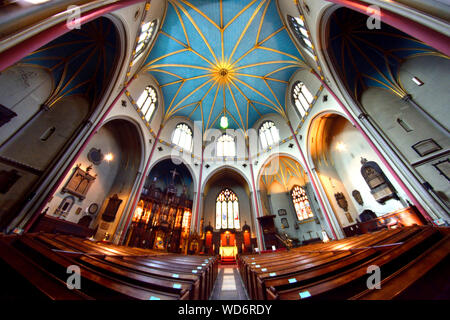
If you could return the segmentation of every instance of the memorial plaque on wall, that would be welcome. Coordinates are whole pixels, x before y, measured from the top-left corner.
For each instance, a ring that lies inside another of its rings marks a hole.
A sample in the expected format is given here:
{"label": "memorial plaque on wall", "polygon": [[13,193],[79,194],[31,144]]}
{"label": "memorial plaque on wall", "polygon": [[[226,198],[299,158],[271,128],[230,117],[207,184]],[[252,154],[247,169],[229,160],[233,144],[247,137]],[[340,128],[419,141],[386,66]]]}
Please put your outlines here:
{"label": "memorial plaque on wall", "polygon": [[118,198],[117,194],[114,194],[113,196],[109,198],[107,206],[102,216],[102,220],[109,222],[113,222],[115,219],[118,210],[122,201],[122,200]]}
{"label": "memorial plaque on wall", "polygon": [[368,161],[362,157],[361,162],[362,166],[361,169],[361,173],[363,177],[370,189],[371,193],[374,197],[377,202],[384,204],[387,200],[392,199],[398,199],[396,191],[382,171],[378,164],[372,161]]}
{"label": "memorial plaque on wall", "polygon": [[429,139],[418,142],[411,147],[422,157],[424,156],[432,153],[436,151],[442,150],[442,148],[437,142],[432,139]]}
{"label": "memorial plaque on wall", "polygon": [[76,167],[72,175],[66,185],[62,189],[62,193],[68,192],[76,196],[81,200],[85,199],[87,193],[91,185],[94,181],[97,178],[89,174],[89,168],[84,171],[80,167]]}
{"label": "memorial plaque on wall", "polygon": [[449,159],[446,159],[438,162],[432,165],[438,170],[441,175],[445,177],[449,182],[450,180],[450,163]]}

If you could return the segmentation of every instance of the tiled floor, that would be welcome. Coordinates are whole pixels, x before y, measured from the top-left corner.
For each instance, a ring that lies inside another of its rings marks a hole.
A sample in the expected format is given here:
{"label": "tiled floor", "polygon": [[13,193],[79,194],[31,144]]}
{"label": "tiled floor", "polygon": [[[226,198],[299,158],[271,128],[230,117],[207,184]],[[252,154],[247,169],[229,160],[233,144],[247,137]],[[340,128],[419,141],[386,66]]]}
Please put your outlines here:
{"label": "tiled floor", "polygon": [[222,268],[219,268],[219,272],[217,278],[210,300],[248,300],[248,296],[246,292],[239,273],[236,267],[227,266]]}

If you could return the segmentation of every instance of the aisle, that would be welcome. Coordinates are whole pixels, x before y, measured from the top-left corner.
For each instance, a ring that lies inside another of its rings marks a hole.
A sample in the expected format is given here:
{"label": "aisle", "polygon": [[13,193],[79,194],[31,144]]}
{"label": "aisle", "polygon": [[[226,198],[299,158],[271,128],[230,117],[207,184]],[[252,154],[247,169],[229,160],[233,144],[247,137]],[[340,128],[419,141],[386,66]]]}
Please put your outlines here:
{"label": "aisle", "polygon": [[212,294],[209,300],[249,300],[249,299],[236,266],[219,266],[219,271]]}

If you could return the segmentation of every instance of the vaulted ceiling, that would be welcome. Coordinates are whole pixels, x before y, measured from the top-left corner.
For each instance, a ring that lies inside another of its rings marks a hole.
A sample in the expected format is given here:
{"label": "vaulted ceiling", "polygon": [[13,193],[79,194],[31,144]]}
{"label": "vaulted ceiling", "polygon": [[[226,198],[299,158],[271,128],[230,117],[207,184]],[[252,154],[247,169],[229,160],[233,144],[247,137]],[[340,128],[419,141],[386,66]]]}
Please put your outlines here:
{"label": "vaulted ceiling", "polygon": [[225,114],[228,118],[230,128],[248,129],[262,116],[272,112],[285,116],[285,94],[289,79],[298,68],[304,66],[304,60],[289,36],[285,26],[278,13],[276,0],[254,0],[250,1],[232,0],[199,0],[195,1],[179,0],[169,0],[167,10],[163,24],[153,48],[145,62],[144,69],[155,77],[163,92],[165,109],[164,114],[166,120],[174,116],[185,116],[194,121],[201,121],[203,129],[218,128],[221,116]]}
{"label": "vaulted ceiling", "polygon": [[424,43],[382,22],[379,29],[375,28],[369,29],[367,25],[367,16],[346,8],[340,8],[331,15],[329,30],[330,52],[335,61],[335,65],[341,75],[343,80],[355,98],[359,99],[363,91],[369,87],[380,87],[391,91],[400,97],[404,97],[407,93],[398,78],[398,71],[401,65],[406,59],[426,55],[445,56]]}
{"label": "vaulted ceiling", "polygon": [[45,103],[50,106],[64,97],[75,94],[81,94],[86,96],[92,105],[96,105],[101,97],[109,80],[115,63],[118,58],[120,45],[116,28],[110,19],[102,17],[84,25],[79,29],[75,29],[52,41],[21,60],[18,65],[32,66],[45,69],[52,75],[54,86],[53,91]]}
{"label": "vaulted ceiling", "polygon": [[269,192],[273,183],[277,183],[284,188],[284,191],[290,191],[292,187],[292,182],[291,178],[304,179],[302,180],[307,181],[307,178],[303,168],[298,162],[291,158],[284,156],[279,157],[275,158],[266,164],[261,173],[260,184]]}

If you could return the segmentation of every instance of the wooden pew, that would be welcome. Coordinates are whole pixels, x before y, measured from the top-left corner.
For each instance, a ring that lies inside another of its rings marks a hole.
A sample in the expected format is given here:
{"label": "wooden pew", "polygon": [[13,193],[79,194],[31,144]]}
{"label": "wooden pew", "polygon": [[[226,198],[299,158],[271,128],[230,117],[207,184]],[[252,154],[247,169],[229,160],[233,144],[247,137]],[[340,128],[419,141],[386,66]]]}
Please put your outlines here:
{"label": "wooden pew", "polygon": [[[159,280],[163,279],[173,282],[169,284],[169,290],[175,285],[190,291],[190,299],[207,299],[206,294],[202,294],[199,281],[200,277],[190,271],[190,274],[180,273],[176,270],[172,270],[171,267],[166,265],[163,269],[159,269],[145,267],[123,260],[123,256],[116,255],[116,252],[104,251],[96,244],[97,252],[106,254],[95,254],[101,257],[107,262],[94,261],[92,260],[86,261],[87,257],[79,258],[86,263],[91,262],[99,268],[104,267],[108,272],[110,268],[123,276],[128,271],[137,273],[128,275],[135,281],[141,280],[145,283],[158,285]],[[37,238],[56,248],[64,250],[69,250],[74,249],[81,250],[89,248],[90,243],[80,244],[78,240],[69,239],[64,236],[63,238],[59,237],[49,238],[42,235],[37,235]],[[142,273],[152,277],[157,277],[152,283],[152,279],[143,277]],[[126,256],[138,259],[148,257],[146,256]],[[201,257],[203,262],[206,257]],[[199,258],[193,258],[198,261]],[[113,255],[108,255],[110,252]],[[74,247],[69,247],[71,245]]]}
{"label": "wooden pew", "polygon": [[[87,255],[81,253],[79,257],[75,258],[79,263],[83,263],[94,269],[100,270],[100,272],[107,274],[111,274],[128,282],[137,283],[142,286],[162,290],[165,292],[172,292],[179,293],[179,291],[186,290],[190,292],[190,299],[198,299],[198,292],[193,289],[193,283],[174,278],[168,279],[157,275],[129,269],[123,266],[115,264],[109,261],[105,261],[98,258]],[[51,245],[57,246],[59,244],[52,239],[39,238]]]}
{"label": "wooden pew", "polygon": [[[296,266],[277,271],[267,272],[258,275],[257,282],[259,295],[257,299],[266,299],[266,287],[273,287],[277,290],[288,287],[294,287],[307,282],[317,281],[319,277],[329,276],[333,273],[342,272],[354,266],[362,263],[376,256],[382,252],[391,248],[391,246],[385,246],[382,241],[376,243],[382,246],[374,246],[355,250],[360,248],[353,248],[353,250],[344,251],[347,255],[343,256],[336,255],[320,262],[322,263],[313,263]],[[412,228],[399,232],[383,241],[398,243],[393,245],[399,246],[398,242],[401,242],[418,233],[422,229],[416,228]]]}
{"label": "wooden pew", "polygon": [[[282,257],[278,256],[278,261],[273,263],[271,258],[268,264],[266,259],[261,263],[258,259],[258,264],[250,266],[247,272],[249,276],[247,286],[249,293],[253,299],[265,299],[264,287],[262,279],[272,277],[275,275],[293,273],[288,270],[293,269],[297,271],[313,267],[336,260],[344,258],[352,254],[351,249],[346,250],[330,251],[325,251],[321,250],[316,252],[316,255],[312,256],[306,256],[305,253],[297,254],[297,258],[293,259],[286,259],[284,253]],[[393,232],[382,232],[379,234],[366,237],[361,237],[347,240],[344,244],[348,248],[353,248],[356,246],[363,246],[373,245],[389,239],[398,234],[403,232],[403,230],[393,230]],[[341,246],[330,247],[325,245],[318,248],[326,247],[329,249],[340,248]],[[265,274],[261,279],[260,274]]]}
{"label": "wooden pew", "polygon": [[120,257],[113,257],[108,256],[103,259],[118,265],[125,267],[131,270],[139,271],[147,274],[154,275],[171,279],[176,280],[180,280],[191,283],[193,288],[194,296],[192,299],[197,300],[205,300],[209,298],[203,294],[201,283],[201,276],[196,274],[188,273],[177,273],[170,270],[165,269],[161,270],[161,269],[152,268],[130,262],[125,260]]}
{"label": "wooden pew", "polygon": [[[404,292],[415,284],[418,280],[424,276],[437,265],[445,260],[447,267],[441,268],[447,272],[439,274],[439,278],[446,282],[450,279],[450,262],[448,259],[450,251],[450,237],[448,234],[446,237],[427,250],[418,257],[400,269],[381,281],[380,286],[382,288],[375,290],[366,290],[350,298],[352,300],[389,300],[401,297]],[[429,299],[436,292],[423,291],[423,288],[416,288],[416,292],[419,292],[422,299]]]}
{"label": "wooden pew", "polygon": [[50,272],[63,281],[68,277],[66,271],[69,266],[77,264],[80,268],[82,280],[82,291],[93,298],[100,299],[134,299],[149,300],[153,299],[162,300],[174,300],[179,299],[184,300],[189,298],[189,292],[185,290],[181,290],[178,294],[151,289],[129,283],[102,273],[95,270],[84,265],[80,265],[77,261],[62,254],[55,252],[39,242],[26,235],[16,239],[12,244],[14,248],[35,259],[41,264]]}
{"label": "wooden pew", "polygon": [[[23,291],[16,293],[19,295],[11,297],[11,293],[17,290],[13,290],[21,281],[14,275],[17,271],[17,276],[25,278],[29,283],[42,293],[44,297],[53,300],[92,300],[93,298],[76,289],[72,290],[68,290],[66,283],[62,281],[46,270],[36,262],[0,239],[0,259],[14,270],[2,270],[2,275],[8,279],[3,279],[2,289],[9,299],[13,298],[20,299],[28,298],[29,292],[24,292],[24,288],[15,288]],[[5,282],[9,283],[11,286],[7,285]]]}
{"label": "wooden pew", "polygon": [[174,273],[195,274],[200,276],[201,286],[201,295],[204,297],[209,297],[210,293],[211,293],[214,279],[212,278],[213,273],[208,267],[205,263],[205,258],[203,258],[203,263],[205,266],[198,262],[194,263],[190,263],[182,262],[177,260],[167,261],[156,259],[133,257],[123,257],[123,260],[139,265],[147,267],[154,269],[163,270],[169,270]]}
{"label": "wooden pew", "polygon": [[424,252],[427,247],[437,242],[443,237],[436,229],[430,228],[425,228],[422,232],[402,244],[384,252],[374,258],[367,261],[351,269],[305,286],[301,286],[297,288],[278,291],[275,288],[271,287],[266,290],[268,299],[283,299],[294,300],[302,298],[339,299],[346,299],[351,297],[366,288],[367,268],[372,265],[380,267],[382,275],[387,275],[391,274],[416,256]]}

